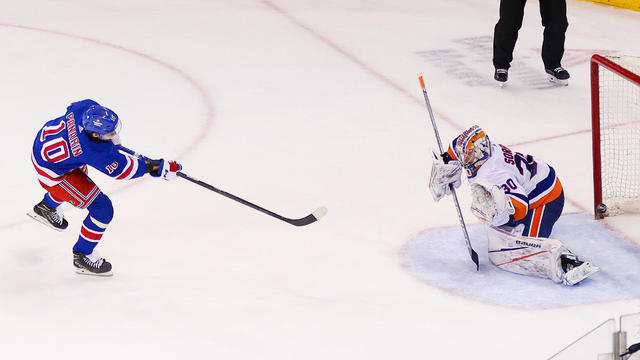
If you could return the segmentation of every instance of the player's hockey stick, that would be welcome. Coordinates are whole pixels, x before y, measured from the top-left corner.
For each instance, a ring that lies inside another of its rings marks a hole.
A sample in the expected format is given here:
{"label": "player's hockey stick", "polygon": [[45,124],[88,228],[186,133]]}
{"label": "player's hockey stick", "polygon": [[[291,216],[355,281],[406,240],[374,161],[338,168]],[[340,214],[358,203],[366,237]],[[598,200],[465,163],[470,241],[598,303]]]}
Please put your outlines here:
{"label": "player's hockey stick", "polygon": [[[468,250],[472,260],[476,265],[477,270],[479,270],[479,264],[478,255],[472,247],[465,223],[463,217],[455,189],[453,184],[449,184],[450,188],[461,226]],[[428,97],[425,85],[422,74],[419,74],[419,79],[428,111],[435,134],[437,141],[439,150],[441,155],[443,153],[443,149],[441,141],[435,120],[430,103]]]}
{"label": "player's hockey stick", "polygon": [[215,192],[226,197],[241,203],[254,209],[293,225],[298,226],[303,226],[308,225],[316,221],[322,217],[327,213],[327,209],[324,206],[320,207],[310,214],[302,218],[296,219],[292,219],[284,217],[269,210],[263,208],[248,201],[201,181],[190,176],[182,172],[177,172],[178,176],[189,181]]}
{"label": "player's hockey stick", "polygon": [[[179,171],[177,175],[182,178],[235,201],[271,216],[280,220],[296,226],[303,226],[308,225],[322,218],[327,212],[326,207],[322,206],[320,207],[310,214],[302,218],[296,219],[287,218],[250,202],[232,194],[199,180]],[[137,157],[145,157],[140,154],[121,145],[117,145],[118,149]]]}

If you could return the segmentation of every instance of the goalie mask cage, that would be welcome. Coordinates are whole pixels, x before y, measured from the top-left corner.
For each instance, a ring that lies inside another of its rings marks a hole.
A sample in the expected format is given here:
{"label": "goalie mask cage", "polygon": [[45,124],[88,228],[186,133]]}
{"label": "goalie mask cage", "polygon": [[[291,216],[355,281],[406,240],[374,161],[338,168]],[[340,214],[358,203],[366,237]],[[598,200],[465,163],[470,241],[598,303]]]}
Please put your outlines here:
{"label": "goalie mask cage", "polygon": [[594,201],[594,213],[596,219],[627,212],[640,212],[640,57],[626,56],[607,56],[593,55],[591,59],[591,93]]}

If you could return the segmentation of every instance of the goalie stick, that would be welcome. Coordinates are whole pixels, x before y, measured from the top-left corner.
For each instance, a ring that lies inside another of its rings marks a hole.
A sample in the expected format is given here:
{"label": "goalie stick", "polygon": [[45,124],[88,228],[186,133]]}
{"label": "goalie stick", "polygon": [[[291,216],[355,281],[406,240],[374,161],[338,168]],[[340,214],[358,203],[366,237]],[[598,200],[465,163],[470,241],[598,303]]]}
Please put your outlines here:
{"label": "goalie stick", "polygon": [[[451,184],[449,185],[457,212],[461,227],[463,231],[464,238],[466,242],[466,245],[472,260],[475,264],[478,271],[479,269],[479,264],[478,255],[472,247],[465,223],[463,218],[461,210],[457,196],[454,186]],[[419,74],[419,79],[430,118],[437,142],[440,153],[441,155],[443,152],[443,150],[441,141],[435,120],[430,103],[428,97],[425,85],[422,74]]]}
{"label": "goalie stick", "polygon": [[[250,202],[246,200],[192,177],[183,172],[178,171],[177,176],[203,187],[242,204],[280,220],[296,226],[305,226],[317,221],[325,215],[326,215],[327,211],[326,207],[322,206],[317,209],[310,214],[304,217],[296,219],[287,218]],[[117,145],[118,149],[139,158],[140,157],[145,158],[144,156],[121,145]]]}

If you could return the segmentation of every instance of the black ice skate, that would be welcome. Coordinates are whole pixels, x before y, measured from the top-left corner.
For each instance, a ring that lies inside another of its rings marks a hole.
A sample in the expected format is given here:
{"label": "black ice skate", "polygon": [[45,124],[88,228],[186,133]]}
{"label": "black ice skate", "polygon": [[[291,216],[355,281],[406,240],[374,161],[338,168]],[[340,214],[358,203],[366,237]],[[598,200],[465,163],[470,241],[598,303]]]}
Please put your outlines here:
{"label": "black ice skate", "polygon": [[42,201],[36,205],[35,205],[32,212],[27,213],[27,215],[40,222],[47,226],[59,231],[63,231],[68,227],[68,223],[66,219],[62,215],[62,214],[55,209],[51,208],[44,204],[44,201]]}
{"label": "black ice skate", "polygon": [[504,86],[504,85],[508,79],[508,71],[509,70],[500,68],[495,70],[494,77],[495,80],[501,83],[501,87]]}
{"label": "black ice skate", "polygon": [[567,70],[566,70],[560,66],[553,69],[545,69],[546,73],[548,74],[548,78],[551,82],[563,85],[568,85],[568,80],[570,77],[570,75]]}
{"label": "black ice skate", "polygon": [[563,275],[563,284],[571,286],[576,284],[599,271],[599,268],[586,261],[581,261],[573,255],[567,254],[560,256],[561,264],[562,268],[565,273]]}
{"label": "black ice skate", "polygon": [[82,274],[102,276],[112,276],[113,274],[111,271],[112,265],[103,258],[99,256],[97,252],[95,251],[90,254],[86,254],[78,252],[74,252],[73,264],[75,268],[77,273]]}

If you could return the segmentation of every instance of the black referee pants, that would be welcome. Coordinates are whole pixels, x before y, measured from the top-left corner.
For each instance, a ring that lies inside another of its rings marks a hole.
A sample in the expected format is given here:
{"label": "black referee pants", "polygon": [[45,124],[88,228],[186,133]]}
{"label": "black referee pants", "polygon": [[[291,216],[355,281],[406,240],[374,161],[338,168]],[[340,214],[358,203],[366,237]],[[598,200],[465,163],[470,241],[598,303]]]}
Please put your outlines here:
{"label": "black referee pants", "polygon": [[[566,13],[566,0],[539,0],[542,25],[544,28],[542,50],[542,58],[544,63],[545,69],[553,69],[561,65],[561,61],[564,51],[565,34],[568,24]],[[496,68],[501,68],[508,69],[513,58],[513,53],[518,35],[518,31],[522,25],[526,0],[500,0],[500,18],[494,29],[493,58],[493,63]]]}

